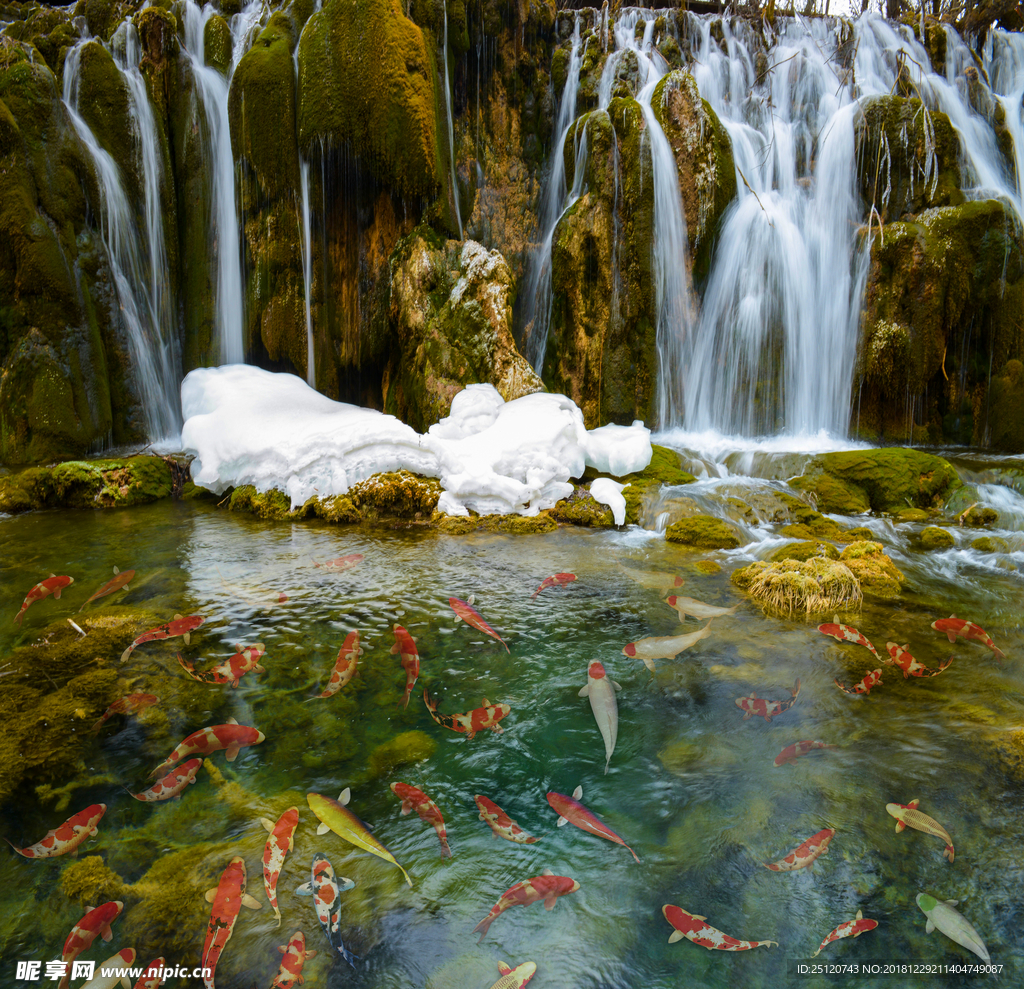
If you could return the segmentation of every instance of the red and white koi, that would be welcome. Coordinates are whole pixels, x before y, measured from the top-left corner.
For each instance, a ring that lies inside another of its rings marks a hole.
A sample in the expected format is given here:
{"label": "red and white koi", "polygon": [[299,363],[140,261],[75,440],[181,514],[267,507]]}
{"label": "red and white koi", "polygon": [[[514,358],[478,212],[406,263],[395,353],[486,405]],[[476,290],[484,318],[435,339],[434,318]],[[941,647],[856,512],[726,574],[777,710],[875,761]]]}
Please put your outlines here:
{"label": "red and white koi", "polygon": [[182,657],[180,653],[176,655],[179,663],[191,678],[199,682],[218,684],[230,683],[233,689],[238,687],[241,678],[250,671],[265,672],[265,668],[260,665],[259,661],[265,653],[264,643],[256,643],[255,645],[244,647],[240,644],[235,646],[236,653],[223,662],[206,671],[197,672],[193,664]]}
{"label": "red and white koi", "polygon": [[889,662],[902,670],[905,679],[910,676],[921,677],[934,677],[944,671],[952,661],[953,657],[951,657],[937,669],[930,669],[915,659],[909,651],[909,643],[900,646],[892,642],[886,642],[886,650],[891,658]]}
{"label": "red and white koi", "polygon": [[796,742],[784,748],[774,760],[774,766],[778,767],[795,760],[799,757],[815,750],[834,749],[838,746],[810,740]]}
{"label": "red and white koi", "polygon": [[242,905],[252,909],[261,909],[261,904],[246,892],[246,870],[243,857],[235,856],[222,873],[217,887],[207,891],[204,898],[213,905],[202,952],[200,965],[206,970],[203,976],[205,989],[214,989],[215,970],[220,956],[231,937]]}
{"label": "red and white koi", "polygon": [[878,928],[878,922],[874,920],[863,918],[862,910],[858,910],[855,919],[846,922],[838,926],[824,938],[814,956],[817,956],[826,945],[840,939],[850,937],[857,937],[866,932]]}
{"label": "red and white koi", "polygon": [[51,830],[36,844],[20,849],[8,840],[8,844],[20,855],[29,859],[51,858],[69,854],[76,858],[80,846],[89,838],[98,834],[98,824],[106,810],[106,804],[94,804],[75,814],[57,828]]}
{"label": "red and white koi", "polygon": [[24,614],[32,604],[52,594],[55,599],[60,599],[62,590],[74,582],[73,578],[69,576],[60,576],[51,574],[48,578],[34,585],[28,592],[19,611],[14,620],[14,624],[21,625]]}
{"label": "red and white koi", "polygon": [[281,916],[277,899],[277,885],[285,858],[294,847],[294,835],[299,819],[298,808],[294,806],[287,809],[275,823],[265,818],[261,818],[261,824],[269,834],[263,854],[263,869],[264,885],[268,900],[274,911],[278,927],[281,923]]}
{"label": "red and white koi", "polygon": [[458,618],[479,631],[497,640],[505,647],[507,652],[511,651],[501,637],[482,617],[470,604],[455,597],[449,597],[449,603]]}
{"label": "red and white koi", "polygon": [[195,754],[206,756],[220,750],[225,751],[227,761],[233,762],[242,747],[259,744],[265,739],[264,733],[252,727],[239,725],[234,718],[229,718],[225,724],[205,727],[187,736],[158,767],[153,770],[150,775],[157,776],[188,756]]}
{"label": "red and white koi", "polygon": [[957,618],[955,614],[951,614],[949,618],[938,620],[930,625],[933,629],[946,634],[950,643],[955,643],[958,636],[962,636],[967,640],[974,641],[986,646],[992,650],[997,659],[1001,661],[1005,659],[1003,652],[995,646],[994,642],[982,628],[973,622]]}
{"label": "red and white koi", "polygon": [[606,756],[605,774],[607,773],[611,757],[614,751],[617,739],[618,718],[617,701],[614,693],[622,689],[618,683],[609,679],[601,662],[593,661],[588,668],[588,682],[579,692],[578,697],[588,696],[595,719],[603,738]]}
{"label": "red and white koi", "polygon": [[881,662],[881,658],[872,643],[857,629],[834,620],[832,623],[826,623],[818,626],[817,630],[822,634],[832,637],[838,641],[860,645],[868,649]]}
{"label": "red and white koi", "polygon": [[479,819],[489,825],[495,838],[500,838],[517,843],[535,843],[541,839],[527,833],[497,805],[488,798],[477,794],[473,799],[479,811]]}
{"label": "red and white koi", "polygon": [[516,883],[503,894],[484,919],[474,928],[473,933],[482,932],[478,943],[482,942],[494,920],[509,908],[516,905],[527,906],[543,900],[546,910],[552,910],[559,897],[575,892],[580,888],[580,884],[572,878],[554,875],[551,870],[545,869],[542,875]]}
{"label": "red and white koi", "polygon": [[157,802],[177,797],[181,794],[188,785],[195,783],[197,774],[202,765],[202,759],[196,758],[187,761],[170,772],[151,787],[137,794],[130,794],[137,800],[148,802]]}
{"label": "red and white koi", "polygon": [[776,717],[787,711],[793,706],[799,695],[802,683],[798,677],[791,692],[791,699],[784,701],[771,701],[757,697],[756,693],[735,700],[736,705],[745,712],[743,720],[747,720],[752,716],[759,716],[764,718],[766,722],[770,723],[773,717]]}
{"label": "red and white koi", "polygon": [[492,985],[491,989],[523,989],[536,973],[537,965],[533,962],[525,962],[513,969],[504,962],[498,961],[498,968],[502,978]]}
{"label": "red and white koi", "polygon": [[190,643],[191,632],[201,626],[205,621],[204,617],[195,615],[186,617],[176,614],[173,620],[143,633],[136,638],[127,648],[121,656],[121,662],[125,664],[135,648],[142,644],[152,641],[158,641],[173,637],[182,636],[186,645]]}
{"label": "red and white koi", "polygon": [[631,658],[640,658],[651,673],[655,673],[654,659],[673,659],[680,653],[702,639],[711,635],[710,622],[706,625],[694,632],[678,636],[646,637],[627,644],[622,650],[623,654]]}
{"label": "red and white koi", "polygon": [[576,574],[566,572],[564,573],[558,573],[543,580],[535,592],[531,595],[531,599],[536,599],[541,592],[548,588],[559,586],[565,586],[577,580]]}
{"label": "red and white koi", "polygon": [[331,862],[321,853],[317,853],[313,859],[311,871],[311,882],[296,889],[296,893],[303,896],[312,895],[316,912],[330,946],[337,949],[354,969],[357,958],[344,944],[340,935],[340,892],[353,888],[355,884],[352,880],[342,877],[340,885],[337,880]]}
{"label": "red and white koi", "polygon": [[770,940],[753,941],[736,939],[728,935],[706,923],[706,916],[691,914],[678,906],[665,904],[662,911],[665,918],[674,929],[668,940],[672,944],[684,938],[704,948],[731,951],[747,950],[761,946],[778,946],[778,942]]}
{"label": "red and white koi", "polygon": [[917,809],[920,803],[919,799],[914,799],[905,805],[897,803],[887,803],[886,808],[887,812],[898,821],[894,830],[899,834],[907,827],[927,833],[940,838],[946,843],[943,855],[951,864],[954,859],[954,849],[951,837],[945,829],[935,820]]}
{"label": "red and white koi", "polygon": [[336,693],[350,681],[356,673],[358,660],[364,652],[360,645],[359,631],[351,631],[346,637],[338,655],[328,683],[323,692],[312,700],[330,697]]}
{"label": "red and white koi", "polygon": [[685,580],[680,576],[665,572],[651,571],[642,571],[620,565],[619,569],[628,577],[645,588],[663,592],[684,586]]}
{"label": "red and white koi", "polygon": [[306,960],[315,957],[319,952],[306,949],[304,932],[297,930],[286,945],[278,946],[278,950],[283,956],[279,969],[270,989],[293,989],[297,985],[303,983],[302,971]]}
{"label": "red and white koi", "polygon": [[314,567],[321,568],[329,571],[342,572],[353,568],[359,564],[364,559],[364,555],[356,553],[321,563],[314,562]]}
{"label": "red and white koi", "polygon": [[677,612],[680,622],[684,621],[687,615],[699,620],[716,618],[735,614],[739,607],[738,604],[729,608],[725,608],[709,605],[696,599],[671,594],[666,600],[666,604]]}
{"label": "red and white koi", "polygon": [[135,577],[136,570],[129,570],[122,572],[115,566],[113,569],[115,576],[98,590],[80,607],[79,613],[90,603],[99,598],[116,592],[122,589],[129,590],[129,583]]}
{"label": "red and white koi", "polygon": [[434,801],[421,790],[411,785],[399,782],[390,784],[391,791],[402,800],[401,815],[408,815],[413,809],[423,821],[432,825],[437,833],[441,846],[441,858],[451,858],[452,854],[447,842],[447,836],[444,818]]}
{"label": "red and white koi", "polygon": [[139,981],[135,985],[134,989],[157,989],[166,982],[166,977],[163,973],[166,964],[166,960],[162,955],[149,963],[144,970],[145,973]]}
{"label": "red and white koi", "polygon": [[412,690],[419,675],[419,655],[415,642],[406,629],[396,623],[393,628],[395,641],[389,652],[393,655],[399,653],[402,667],[406,670],[406,687],[403,706],[407,709]]}
{"label": "red and white koi", "polygon": [[160,698],[154,695],[143,693],[134,693],[125,696],[113,702],[106,710],[92,727],[90,731],[98,731],[105,722],[115,714],[136,715],[153,705],[159,702]]}
{"label": "red and white koi", "polygon": [[424,688],[424,701],[432,719],[439,725],[460,733],[465,733],[471,741],[479,731],[489,729],[500,734],[503,730],[498,722],[508,715],[511,709],[508,704],[491,704],[485,696],[481,707],[468,712],[451,715],[437,715],[437,701],[430,699],[426,688]]}
{"label": "red and white koi", "polygon": [[67,989],[70,981],[71,964],[82,952],[88,950],[98,935],[105,941],[110,941],[112,937],[111,925],[120,915],[123,909],[123,901],[110,901],[88,911],[72,929],[63,946],[61,960],[67,966],[57,989]]}
{"label": "red and white koi", "polygon": [[836,833],[834,829],[824,829],[811,837],[783,858],[773,863],[761,863],[768,869],[774,872],[794,871],[803,868],[813,868],[813,864],[821,855],[826,854],[830,842]]}
{"label": "red and white koi", "polygon": [[549,804],[558,815],[557,826],[561,827],[570,822],[580,829],[618,844],[630,851],[636,861],[640,861],[637,855],[621,838],[590,811],[577,801],[583,796],[582,786],[577,786],[571,798],[556,792],[547,792],[546,797]]}
{"label": "red and white koi", "polygon": [[879,668],[868,672],[862,680],[852,687],[848,687],[842,684],[836,677],[834,681],[837,687],[850,694],[868,694],[873,687],[882,684],[882,669]]}
{"label": "red and white koi", "polygon": [[79,989],[115,989],[119,984],[126,989],[131,989],[132,984],[128,973],[120,971],[133,965],[137,954],[135,948],[126,948],[119,951],[98,965],[99,973],[83,985]]}

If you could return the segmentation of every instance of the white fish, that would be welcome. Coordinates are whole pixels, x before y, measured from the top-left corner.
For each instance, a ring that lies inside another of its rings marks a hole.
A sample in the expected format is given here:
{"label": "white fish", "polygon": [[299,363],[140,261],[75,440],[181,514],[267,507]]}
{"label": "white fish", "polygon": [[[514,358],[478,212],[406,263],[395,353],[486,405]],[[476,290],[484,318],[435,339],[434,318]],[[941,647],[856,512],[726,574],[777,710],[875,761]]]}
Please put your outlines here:
{"label": "white fish", "polygon": [[976,954],[986,963],[990,963],[990,957],[986,947],[977,931],[954,907],[958,904],[957,900],[941,901],[927,893],[919,893],[916,897],[916,903],[928,919],[925,932],[929,933],[937,929],[952,940]]}
{"label": "white fish", "polygon": [[628,644],[622,650],[623,654],[632,658],[640,658],[651,672],[656,671],[652,660],[662,658],[671,659],[700,640],[710,635],[710,620],[707,625],[695,632],[679,636],[647,637]]}
{"label": "white fish", "polygon": [[652,590],[664,591],[677,589],[685,583],[684,579],[680,576],[664,572],[652,571],[642,571],[631,568],[624,567],[620,565],[619,569],[628,577],[643,587]]}
{"label": "white fish", "polygon": [[[134,964],[136,957],[136,951],[132,947],[120,951],[97,966],[98,971],[94,978],[82,985],[81,989],[113,989],[122,985],[127,989],[131,989],[132,985],[127,969]],[[111,973],[117,971],[116,975],[103,973]]]}
{"label": "white fish", "polygon": [[578,697],[589,696],[593,713],[604,740],[606,759],[605,773],[607,773],[610,760],[615,748],[617,738],[618,718],[617,704],[615,692],[622,689],[619,684],[608,679],[604,667],[600,662],[593,661],[588,668],[588,682],[579,692]]}
{"label": "white fish", "polygon": [[712,606],[691,598],[672,595],[665,600],[668,605],[677,611],[680,621],[684,620],[687,615],[700,619],[710,619],[722,616],[734,614],[739,608],[738,604],[730,608],[724,608]]}

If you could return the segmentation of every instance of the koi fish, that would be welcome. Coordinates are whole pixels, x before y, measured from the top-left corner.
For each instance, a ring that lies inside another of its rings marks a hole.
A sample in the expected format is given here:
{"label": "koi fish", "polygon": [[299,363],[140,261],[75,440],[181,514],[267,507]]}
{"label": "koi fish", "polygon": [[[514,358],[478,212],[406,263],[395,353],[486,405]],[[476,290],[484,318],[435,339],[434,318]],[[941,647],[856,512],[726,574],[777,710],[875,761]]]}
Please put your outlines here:
{"label": "koi fish", "polygon": [[496,723],[509,714],[511,709],[508,704],[490,704],[487,698],[483,698],[483,706],[468,712],[448,716],[444,715],[437,715],[437,701],[430,699],[426,688],[424,688],[424,701],[430,715],[437,724],[457,732],[465,733],[471,741],[477,733],[487,728],[500,734],[504,730]]}
{"label": "koi fish", "polygon": [[303,982],[302,971],[306,959],[315,957],[318,952],[314,950],[306,950],[305,937],[301,930],[297,930],[286,945],[278,946],[278,950],[283,956],[279,970],[270,989],[292,989]]}
{"label": "koi fish", "polygon": [[298,888],[295,893],[303,896],[312,895],[316,912],[330,946],[337,949],[354,969],[357,958],[344,944],[340,935],[340,892],[353,888],[355,884],[352,880],[342,877],[341,884],[338,883],[331,862],[321,853],[317,853],[313,858],[310,883]]}
{"label": "koi fish", "polygon": [[311,810],[321,823],[316,832],[321,835],[332,831],[344,840],[389,862],[401,870],[409,886],[412,887],[412,881],[405,869],[398,863],[387,849],[371,835],[365,824],[347,808],[351,793],[347,786],[341,793],[337,801],[317,793],[307,793],[307,800]]}
{"label": "koi fish", "polygon": [[645,588],[652,590],[664,591],[678,588],[684,585],[685,581],[682,577],[668,573],[655,571],[649,572],[635,570],[631,568],[620,566],[619,569],[628,577]]}
{"label": "koi fish", "polygon": [[911,676],[920,677],[932,677],[936,676],[946,669],[952,661],[952,656],[944,663],[940,664],[939,668],[934,670],[928,668],[913,657],[909,651],[909,642],[901,647],[892,642],[886,642],[886,648],[891,658],[890,663],[900,668],[903,672],[904,678]]}
{"label": "koi fish", "polygon": [[34,585],[27,594],[19,611],[14,620],[14,624],[21,625],[24,614],[32,604],[48,596],[52,593],[55,599],[59,600],[63,589],[73,583],[74,579],[69,576],[59,576],[51,574],[48,578]]}
{"label": "koi fish", "polygon": [[859,937],[862,933],[878,928],[878,921],[863,918],[862,911],[858,910],[855,919],[846,922],[838,926],[828,934],[812,957],[817,956],[826,945],[837,940],[848,937]]}
{"label": "koi fish", "polygon": [[203,976],[205,989],[214,989],[214,979],[217,962],[231,936],[242,905],[252,909],[261,909],[261,904],[246,892],[246,870],[243,857],[235,856],[222,873],[217,887],[206,892],[205,899],[213,905],[200,962],[205,971]]}
{"label": "koi fish", "polygon": [[543,900],[546,910],[552,910],[559,896],[567,895],[580,889],[580,884],[572,878],[554,875],[549,869],[545,869],[542,875],[516,883],[503,894],[484,919],[474,928],[473,933],[481,932],[478,944],[482,942],[494,920],[507,909],[516,905],[527,906]]}
{"label": "koi fish", "polygon": [[445,823],[442,815],[435,802],[423,792],[417,788],[405,783],[396,782],[389,785],[392,792],[402,800],[401,815],[406,815],[414,810],[423,821],[432,825],[436,831],[441,845],[441,858],[451,858],[452,854],[448,845]]}
{"label": "koi fish", "polygon": [[134,989],[158,989],[166,980],[162,971],[166,965],[166,960],[162,955],[149,963],[144,970],[145,973],[139,981],[135,985]]}
{"label": "koi fish", "polygon": [[492,985],[491,989],[523,989],[536,973],[537,965],[533,962],[525,962],[513,969],[504,962],[498,961],[498,968],[502,978]]}
{"label": "koi fish", "polygon": [[570,573],[558,573],[544,579],[535,592],[531,595],[531,599],[536,599],[541,592],[549,587],[564,586],[577,580],[576,574]]}
{"label": "koi fish", "polygon": [[712,606],[692,598],[670,595],[665,602],[672,608],[676,610],[681,623],[689,615],[698,619],[709,619],[734,614],[739,608],[738,604],[730,608],[724,608]]}
{"label": "koi fish", "polygon": [[206,619],[201,616],[193,616],[183,617],[177,614],[173,620],[141,634],[130,644],[121,656],[121,662],[125,664],[135,648],[144,643],[173,637],[182,636],[186,645],[190,643],[191,632],[202,625]]}
{"label": "koi fish", "polygon": [[887,803],[886,808],[887,812],[898,821],[894,830],[899,834],[907,827],[933,835],[942,839],[946,843],[943,855],[951,864],[954,859],[954,849],[951,838],[946,830],[932,818],[917,809],[920,803],[919,799],[914,799],[905,805],[897,803]]}
{"label": "koi fish", "polygon": [[510,652],[506,643],[470,604],[455,597],[449,597],[449,603],[458,618],[462,620],[472,627],[497,640]]}
{"label": "koi fish", "polygon": [[851,694],[868,694],[872,688],[882,683],[882,669],[880,668],[868,672],[862,680],[852,687],[847,687],[836,678],[833,682],[842,690]]}
{"label": "koi fish", "polygon": [[92,727],[90,731],[98,731],[105,722],[115,714],[123,714],[130,715],[139,714],[150,706],[159,702],[159,696],[143,693],[133,693],[114,701]]}
{"label": "koi fish", "polygon": [[635,852],[613,831],[605,825],[590,811],[578,802],[583,793],[582,786],[577,786],[571,798],[556,792],[547,792],[546,797],[550,806],[560,815],[556,826],[561,827],[570,822],[580,829],[606,839],[627,848],[639,864],[639,860]]}
{"label": "koi fish", "polygon": [[541,839],[531,835],[520,828],[515,820],[510,818],[501,808],[486,797],[477,794],[473,799],[479,811],[479,819],[489,825],[495,838],[501,838],[518,843],[535,843]]}
{"label": "koi fish", "polygon": [[653,659],[673,659],[681,652],[693,645],[698,641],[710,635],[710,621],[704,627],[694,632],[679,636],[649,637],[627,644],[622,651],[624,655],[633,658],[640,658],[651,672],[655,672]]}
{"label": "koi fish", "polygon": [[360,639],[358,631],[352,631],[347,635],[339,652],[327,686],[322,693],[312,700],[330,697],[336,693],[352,679],[356,672],[358,658],[365,652],[360,646]]}
{"label": "koi fish", "polygon": [[195,783],[198,772],[202,765],[202,759],[196,758],[187,761],[172,771],[151,787],[137,794],[130,794],[137,800],[148,802],[158,802],[179,796],[189,784]]}
{"label": "koi fish", "polygon": [[756,697],[756,693],[735,700],[736,705],[745,712],[743,720],[747,720],[752,716],[762,716],[769,724],[774,716],[776,717],[787,711],[793,706],[799,695],[801,687],[799,677],[791,691],[791,699],[784,701],[770,701]]}
{"label": "koi fish", "polygon": [[401,664],[406,672],[406,687],[403,706],[407,709],[412,690],[419,675],[419,655],[415,642],[406,629],[396,623],[393,628],[395,638],[395,642],[390,651],[392,655],[399,654],[401,658]]}
{"label": "koi fish", "polygon": [[928,893],[919,893],[914,900],[927,918],[926,933],[938,930],[955,942],[973,952],[987,964],[990,963],[990,956],[984,943],[975,928],[954,908],[960,902],[956,900],[941,901]]}
{"label": "koi fish", "polygon": [[157,776],[187,756],[198,754],[205,756],[220,750],[225,750],[227,761],[233,762],[242,747],[259,744],[265,739],[265,734],[252,727],[239,725],[234,718],[229,718],[225,724],[205,727],[187,736],[158,767],[153,770],[150,775]]}
{"label": "koi fish", "polygon": [[91,596],[79,609],[79,613],[90,603],[99,598],[110,594],[122,589],[129,590],[129,584],[136,572],[135,570],[129,570],[122,572],[115,566],[113,569],[115,576]]}
{"label": "koi fish", "polygon": [[364,559],[364,555],[356,553],[325,562],[324,564],[314,562],[314,567],[321,568],[330,571],[342,572],[355,567]]}
{"label": "koi fish", "polygon": [[[125,989],[131,989],[132,984],[128,973],[120,970],[133,965],[137,953],[134,948],[126,948],[119,951],[98,965],[99,973],[79,988],[82,989],[114,989],[121,984]],[[118,974],[105,974],[113,972],[114,970]]]}
{"label": "koi fish", "polygon": [[228,595],[239,599],[254,609],[268,611],[280,604],[286,603],[289,599],[288,595],[282,592],[273,591],[251,583],[238,583],[226,581],[218,569],[223,589]]}
{"label": "koi fish", "polygon": [[263,869],[264,885],[268,900],[274,911],[278,928],[282,922],[277,900],[277,884],[285,858],[294,847],[293,836],[298,823],[299,815],[297,807],[293,807],[287,809],[278,820],[276,824],[264,817],[259,821],[269,834],[263,854]]}
{"label": "koi fish", "polygon": [[110,901],[88,911],[72,929],[63,946],[61,960],[66,964],[65,973],[59,984],[58,989],[68,989],[72,962],[84,951],[88,950],[98,935],[105,941],[110,941],[112,937],[111,925],[120,915],[123,909],[123,901]]}
{"label": "koi fish", "polygon": [[265,668],[260,665],[259,661],[265,653],[264,643],[258,643],[252,646],[244,647],[240,644],[235,646],[236,653],[225,661],[206,671],[197,673],[192,663],[184,659],[180,653],[176,655],[179,663],[191,678],[199,682],[218,684],[230,683],[233,689],[238,687],[241,677],[250,671],[265,672]]}
{"label": "koi fish", "polygon": [[881,662],[881,658],[872,643],[860,632],[856,628],[838,622],[837,619],[830,623],[826,623],[818,626],[817,630],[823,634],[834,638],[839,642],[847,642],[863,646],[869,650]]}
{"label": "koi fish", "polygon": [[662,911],[665,918],[674,929],[668,940],[671,944],[685,938],[698,945],[710,949],[733,951],[747,950],[761,946],[778,946],[778,942],[770,940],[754,941],[736,939],[707,924],[704,916],[691,914],[678,906],[665,904]]}
{"label": "koi fish", "polygon": [[79,847],[89,838],[98,834],[98,823],[106,811],[106,804],[94,804],[75,814],[57,828],[51,830],[36,844],[20,849],[8,840],[8,844],[20,855],[29,859],[36,859],[56,857],[67,854],[77,857]]}
{"label": "koi fish", "polygon": [[824,829],[807,840],[783,858],[773,863],[761,863],[770,870],[776,872],[792,871],[803,868],[811,869],[819,856],[826,854],[830,842],[836,833],[834,829]]}
{"label": "koi fish", "polygon": [[[950,643],[955,643],[957,637],[962,636],[967,640],[975,641],[986,646],[992,650],[997,659],[1001,661],[1005,659],[1005,655],[997,648],[992,640],[984,630],[975,623],[957,618],[954,613],[949,618],[938,620],[930,625],[933,629],[946,634]],[[59,598],[59,593],[54,595]]]}
{"label": "koi fish", "polygon": [[799,741],[788,746],[781,751],[774,761],[774,766],[778,767],[790,762],[794,761],[799,757],[806,754],[811,751],[837,748],[837,746],[817,741]]}
{"label": "koi fish", "polygon": [[604,741],[606,756],[605,774],[608,768],[617,740],[618,714],[615,692],[622,689],[619,684],[607,678],[605,669],[600,662],[594,661],[588,667],[588,682],[579,692],[578,697],[588,696],[594,716]]}

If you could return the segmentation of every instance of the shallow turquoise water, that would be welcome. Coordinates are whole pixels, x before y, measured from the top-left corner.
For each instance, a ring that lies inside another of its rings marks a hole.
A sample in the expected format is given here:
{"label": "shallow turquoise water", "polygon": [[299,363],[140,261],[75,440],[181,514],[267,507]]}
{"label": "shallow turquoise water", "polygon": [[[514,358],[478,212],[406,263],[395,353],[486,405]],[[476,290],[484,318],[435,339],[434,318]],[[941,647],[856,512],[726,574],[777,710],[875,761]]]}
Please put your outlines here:
{"label": "shallow turquoise water", "polygon": [[[108,803],[98,838],[84,847],[133,884],[112,940],[83,955],[101,961],[121,947],[138,946],[141,963],[161,952],[178,964],[198,965],[210,908],[201,898],[235,853],[244,856],[259,913],[243,910],[216,972],[220,989],[270,986],[280,957],[276,949],[299,927],[320,955],[306,964],[307,986],[489,986],[498,979],[497,962],[537,961],[536,987],[861,985],[862,977],[799,978],[793,965],[810,957],[827,933],[861,909],[878,930],[831,945],[814,961],[958,963],[977,959],[938,933],[927,935],[913,896],[923,890],[958,900],[1004,974],[982,982],[1024,983],[1024,938],[1020,935],[1022,784],[1000,761],[996,745],[1024,722],[1020,575],[1009,570],[976,577],[892,550],[913,585],[899,604],[867,604],[855,623],[882,650],[886,641],[910,642],[915,656],[932,668],[954,654],[952,667],[935,679],[906,681],[890,666],[869,698],[852,698],[835,689],[833,677],[853,683],[874,665],[868,652],[819,635],[814,623],[766,617],[727,577],[757,549],[711,554],[687,552],[641,530],[607,533],[568,529],[538,536],[351,530],[313,524],[263,523],[205,506],[165,503],[124,512],[47,512],[0,520],[1,609],[13,617],[27,589],[52,571],[76,577],[62,598],[33,604],[19,633],[8,621],[0,633],[3,654],[74,612],[117,566],[139,571],[129,593],[97,601],[86,613],[140,606],[167,620],[177,613],[207,616],[188,648],[178,639],[139,646],[124,669],[132,687],[163,698],[151,716],[112,719],[67,778],[109,774],[114,781],[78,789],[62,813],[24,789],[3,808],[4,835],[27,845],[90,802]],[[59,890],[68,859],[28,862],[11,853],[0,860],[0,951],[5,961],[54,958],[81,910]],[[210,760],[236,788],[215,786],[204,769],[179,801],[143,805],[126,795],[149,785],[148,773],[186,734],[232,716],[265,732],[267,739],[229,764],[220,752]],[[715,620],[711,636],[651,674],[620,651],[633,638],[681,632],[674,612],[621,568],[680,572],[686,595],[721,606],[742,602],[737,615]],[[331,955],[308,898],[294,896],[318,850],[358,886],[342,896],[344,943],[363,959],[355,971]],[[352,788],[352,808],[414,877],[409,891],[398,870],[328,834],[318,838],[305,792],[337,793]],[[472,930],[507,888],[548,868],[581,886],[547,913],[540,904],[506,910],[479,947]],[[300,807],[300,825],[279,885],[280,929],[266,903],[260,864],[266,834],[257,819],[277,816],[291,803]],[[778,940],[780,947],[740,953],[711,952],[685,941],[669,945],[664,903],[676,903],[734,937]],[[621,684],[619,740],[606,777],[602,740],[586,699],[576,695],[594,658]],[[200,667],[255,641],[266,643],[265,674],[248,673],[238,690],[188,681],[174,658],[179,649]],[[472,741],[434,724],[421,701],[424,685],[447,714],[478,707],[483,697],[512,706],[501,735],[485,731]],[[640,855],[569,826],[557,829],[545,792],[570,793],[580,783],[584,802]],[[441,860],[435,831],[414,814],[403,818],[388,783],[398,780],[421,787],[436,801],[446,819],[453,860]],[[199,851],[175,873],[186,893],[175,916],[156,910],[144,880],[154,862],[192,848]],[[374,748],[414,729],[437,743],[431,758],[375,776],[367,766]],[[945,863],[940,839],[911,830],[897,836],[884,804],[914,798],[953,835],[957,860]],[[1010,658],[1001,668],[981,645],[949,644],[928,626],[953,611],[984,626]],[[358,628],[365,649],[356,678],[334,698],[305,703],[325,682],[344,637]],[[486,794],[542,841],[522,846],[495,840],[472,804],[476,793]],[[826,826],[838,832],[814,870],[778,875],[763,868]],[[408,710],[400,709],[406,674],[390,650],[395,621],[415,636],[422,670]],[[771,723],[743,719],[734,699],[752,693],[782,701],[798,676],[803,686],[794,708]],[[447,598],[469,597],[512,650],[454,620]],[[784,745],[811,737],[841,746],[776,769],[771,762]],[[312,564],[354,552],[365,556],[354,570],[330,574]],[[575,571],[578,583],[529,598],[544,576]],[[708,556],[726,568],[708,577],[692,565]],[[266,591],[287,593],[287,603],[261,611]],[[885,985],[921,985],[921,977],[897,976]],[[979,983],[945,975],[936,985]]]}

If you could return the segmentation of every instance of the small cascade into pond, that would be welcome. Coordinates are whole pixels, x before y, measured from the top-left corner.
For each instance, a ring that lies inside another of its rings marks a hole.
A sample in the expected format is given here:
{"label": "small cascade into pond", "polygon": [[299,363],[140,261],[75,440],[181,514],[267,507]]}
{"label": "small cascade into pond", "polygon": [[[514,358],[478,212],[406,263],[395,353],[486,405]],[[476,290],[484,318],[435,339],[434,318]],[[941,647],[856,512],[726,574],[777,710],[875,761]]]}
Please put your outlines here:
{"label": "small cascade into pond", "polygon": [[464,239],[464,234],[460,208],[458,180],[455,155],[452,103],[452,95],[449,77],[448,42],[448,24],[446,0],[443,0],[444,29],[443,44],[445,98],[447,120],[449,153],[450,161],[452,194],[455,216],[459,232],[459,240]]}

